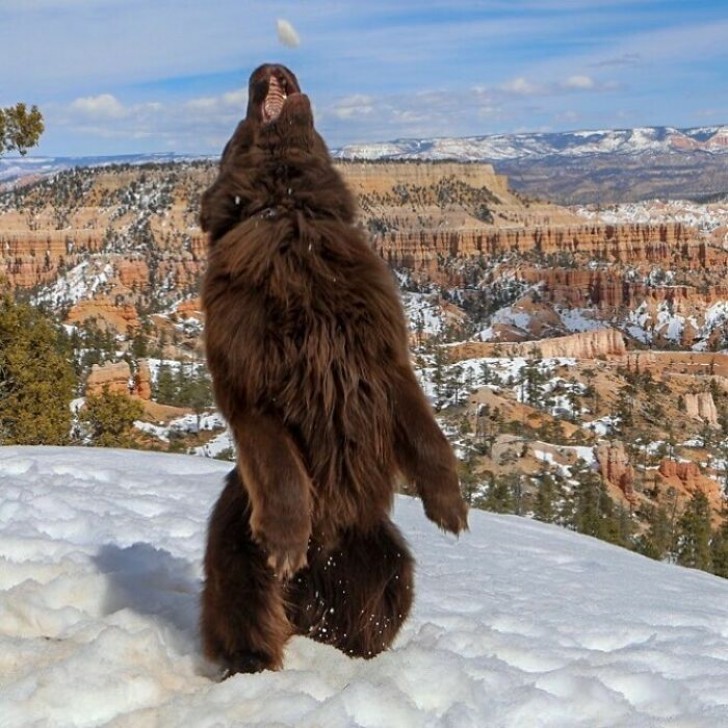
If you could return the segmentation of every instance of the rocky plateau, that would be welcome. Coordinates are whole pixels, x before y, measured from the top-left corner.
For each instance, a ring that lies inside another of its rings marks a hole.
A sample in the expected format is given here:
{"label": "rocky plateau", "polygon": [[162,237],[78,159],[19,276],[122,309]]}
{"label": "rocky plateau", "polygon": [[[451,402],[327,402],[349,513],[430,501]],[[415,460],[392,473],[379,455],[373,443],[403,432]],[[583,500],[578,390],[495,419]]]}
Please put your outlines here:
{"label": "rocky plateau", "polygon": [[[359,199],[361,225],[400,281],[411,328],[414,353],[424,381],[457,394],[441,395],[442,412],[455,431],[479,433],[478,413],[485,404],[534,441],[548,441],[554,464],[568,467],[565,447],[588,447],[610,492],[633,511],[677,495],[685,500],[698,488],[707,492],[717,514],[724,480],[728,483],[728,446],[721,460],[719,446],[728,434],[728,209],[726,203],[643,202],[639,209],[625,205],[565,207],[514,192],[507,178],[487,163],[415,162],[339,161],[339,169]],[[119,353],[130,353],[132,340],[141,336],[166,359],[202,361],[198,289],[206,258],[206,243],[197,221],[200,195],[215,175],[216,163],[203,160],[68,170],[0,193],[0,278],[5,289],[49,308],[69,327],[93,323],[118,337]],[[87,372],[86,391],[96,394],[106,386],[149,403],[150,419],[164,414],[152,404],[153,370],[143,356],[133,367],[117,359]],[[491,385],[474,374],[500,362],[554,363],[538,397],[526,402],[524,369]],[[490,455],[482,451],[472,463],[476,476],[515,467],[507,456],[513,444],[499,431]],[[532,444],[528,456],[515,459],[532,475],[542,467]],[[463,439],[462,452],[477,447],[475,434]],[[657,453],[655,443],[672,443],[672,454]]]}

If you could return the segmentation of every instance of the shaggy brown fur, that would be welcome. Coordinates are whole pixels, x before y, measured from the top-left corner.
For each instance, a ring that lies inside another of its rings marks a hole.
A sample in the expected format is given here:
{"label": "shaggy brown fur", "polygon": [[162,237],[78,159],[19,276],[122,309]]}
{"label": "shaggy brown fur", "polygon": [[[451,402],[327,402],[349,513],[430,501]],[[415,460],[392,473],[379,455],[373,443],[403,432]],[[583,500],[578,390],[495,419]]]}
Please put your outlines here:
{"label": "shaggy brown fur", "polygon": [[292,633],[306,634],[356,656],[369,657],[390,646],[412,603],[413,559],[389,515],[397,473],[402,473],[419,490],[427,516],[442,528],[457,533],[467,527],[467,508],[460,493],[453,454],[417,383],[409,361],[405,320],[391,273],[354,224],[355,202],[331,161],[324,142],[314,129],[310,105],[292,73],[282,66],[265,65],[251,75],[249,112],[226,148],[217,179],[203,197],[201,219],[210,241],[209,262],[202,293],[206,317],[206,350],[217,402],[229,424],[237,447],[237,467],[232,473],[210,519],[202,607],[202,634],[207,655],[232,672],[281,667],[284,644]]}

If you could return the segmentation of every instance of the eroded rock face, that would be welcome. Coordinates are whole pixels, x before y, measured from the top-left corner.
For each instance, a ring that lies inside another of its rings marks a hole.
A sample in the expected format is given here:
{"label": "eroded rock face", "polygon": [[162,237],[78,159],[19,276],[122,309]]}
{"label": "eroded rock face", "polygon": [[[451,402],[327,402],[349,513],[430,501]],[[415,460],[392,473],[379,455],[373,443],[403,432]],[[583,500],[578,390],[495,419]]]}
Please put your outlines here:
{"label": "eroded rock face", "polygon": [[[692,304],[703,307],[728,298],[728,286],[722,285],[709,286],[700,291],[692,286],[649,286],[643,283],[624,281],[624,275],[617,271],[604,269],[591,270],[564,268],[524,268],[519,273],[522,280],[532,284],[541,283],[540,296],[550,303],[578,308],[593,306],[616,309],[623,306],[632,307],[644,302],[654,308],[665,302],[669,302],[677,308],[688,307]],[[692,268],[694,259],[687,263]]]}
{"label": "eroded rock face", "polygon": [[606,481],[619,489],[629,501],[634,501],[636,497],[634,490],[635,475],[633,466],[629,462],[628,456],[621,441],[604,442],[596,447],[595,452],[602,475]]}
{"label": "eroded rock face", "polygon": [[695,484],[701,475],[699,466],[694,461],[678,461],[671,459],[663,459],[658,466],[658,470],[659,474],[666,478],[677,478],[692,492],[695,488]]}
{"label": "eroded rock face", "polygon": [[151,373],[147,362],[140,359],[137,371],[132,374],[129,364],[125,361],[101,365],[93,365],[86,384],[86,396],[99,396],[106,388],[110,393],[124,394],[146,400],[151,399]]}
{"label": "eroded rock face", "polygon": [[71,308],[67,317],[67,323],[81,323],[93,319],[105,326],[113,328],[120,333],[125,334],[130,330],[135,330],[141,325],[136,308],[130,304],[119,304],[104,297],[97,298],[81,301]]}
{"label": "eroded rock face", "polygon": [[700,419],[714,427],[718,427],[718,412],[711,392],[702,392],[694,394],[688,393],[683,395],[686,413],[688,417]]}
{"label": "eroded rock face", "polygon": [[[448,287],[488,286],[482,275],[497,260],[507,259],[514,282],[536,289],[542,305],[523,332],[494,321],[493,328],[502,341],[540,339],[567,328],[556,317],[555,306],[595,309],[595,317],[615,321],[611,311],[638,310],[656,348],[668,340],[690,347],[701,338],[706,346],[721,347],[720,331],[702,331],[706,307],[728,297],[721,273],[728,269],[728,247],[708,244],[706,235],[682,222],[615,224],[587,220],[566,208],[533,200],[526,202],[508,189],[507,179],[487,164],[427,163],[341,163],[337,167],[360,200],[360,222],[371,232],[373,247],[392,265],[410,269],[414,278]],[[143,172],[132,170],[87,173],[80,196],[60,196],[41,188],[18,206],[7,205],[0,213],[0,279],[11,287],[29,288],[67,277],[69,289],[85,285],[98,303],[74,306],[69,323],[100,315],[121,334],[138,325],[128,306],[138,310],[165,309],[196,290],[206,263],[207,242],[197,223],[200,191],[208,185],[216,168],[173,167]],[[696,285],[647,285],[651,269],[668,269],[687,273],[684,279]],[[679,341],[674,341],[664,314],[665,309],[680,315],[683,323]],[[163,188],[167,201],[149,206]],[[599,261],[610,265],[586,266],[585,261]],[[601,343],[593,349],[604,354]]]}
{"label": "eroded rock face", "polygon": [[706,246],[699,241],[696,231],[681,223],[665,223],[660,225],[650,224],[600,225],[577,225],[546,227],[523,225],[515,227],[486,227],[450,230],[406,230],[386,232],[375,237],[374,244],[379,253],[391,264],[428,272],[436,270],[438,258],[444,256],[475,258],[482,256],[495,257],[510,253],[522,253],[537,252],[543,255],[580,254],[613,262],[648,263],[667,263],[674,260],[676,253],[692,267],[704,266],[706,262]]}
{"label": "eroded rock face", "polygon": [[582,359],[593,359],[599,357],[623,357],[627,352],[623,336],[618,330],[605,328],[566,336],[532,341],[513,343],[468,342],[450,347],[449,354],[455,360],[493,356],[497,354],[505,356],[531,356],[535,351],[545,358],[560,357]]}
{"label": "eroded rock face", "polygon": [[508,180],[506,176],[496,174],[492,165],[483,163],[474,164],[442,163],[435,164],[415,161],[406,163],[366,162],[338,162],[337,167],[354,193],[358,195],[375,193],[384,194],[390,191],[396,185],[405,185],[413,187],[423,187],[435,184],[443,179],[456,178],[465,182],[474,187],[485,187],[495,194],[510,198],[512,194],[508,188]]}
{"label": "eroded rock face", "polygon": [[697,492],[701,492],[705,494],[710,504],[712,515],[713,526],[717,527],[723,520],[724,501],[720,486],[717,482],[701,472],[700,467],[696,461],[681,461],[665,458],[659,464],[657,473],[663,493],[673,491],[681,501],[687,500]]}

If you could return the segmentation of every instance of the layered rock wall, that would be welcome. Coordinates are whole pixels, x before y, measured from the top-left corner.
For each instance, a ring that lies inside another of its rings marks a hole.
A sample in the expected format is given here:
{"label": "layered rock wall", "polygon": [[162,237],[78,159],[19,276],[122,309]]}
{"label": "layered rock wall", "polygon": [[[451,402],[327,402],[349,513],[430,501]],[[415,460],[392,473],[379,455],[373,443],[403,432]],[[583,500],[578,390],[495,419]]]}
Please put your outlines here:
{"label": "layered rock wall", "polygon": [[623,336],[618,330],[608,328],[574,334],[567,336],[515,343],[466,342],[448,348],[449,355],[454,360],[459,360],[495,356],[532,356],[536,351],[544,358],[559,357],[563,358],[592,359],[599,357],[613,358],[625,356],[627,352]]}
{"label": "layered rock wall", "polygon": [[391,264],[429,273],[435,272],[443,256],[464,258],[495,257],[510,253],[528,254],[535,253],[545,256],[555,256],[561,254],[577,254],[610,262],[668,263],[677,259],[686,261],[690,267],[703,267],[709,263],[708,250],[694,229],[681,223],[656,224],[557,226],[548,228],[534,227],[508,227],[484,226],[470,229],[394,231],[384,233],[374,238],[374,247]]}
{"label": "layered rock wall", "polygon": [[508,180],[506,176],[496,174],[492,165],[481,163],[465,164],[453,163],[409,162],[405,163],[345,162],[337,162],[337,167],[354,193],[358,195],[375,193],[382,194],[390,191],[395,184],[425,187],[435,184],[444,179],[455,178],[476,188],[484,187],[494,194],[510,198],[511,194],[508,189]]}
{"label": "layered rock wall", "polygon": [[[693,286],[683,285],[652,285],[624,280],[624,276],[617,271],[605,269],[590,270],[571,268],[553,268],[549,269],[526,268],[519,270],[518,277],[529,284],[540,284],[539,295],[549,303],[577,307],[597,306],[607,308],[631,307],[646,300],[658,305],[663,302],[670,301],[677,304],[695,302],[705,305],[728,299],[728,285],[707,286],[700,290]],[[690,266],[695,262],[691,257]]]}

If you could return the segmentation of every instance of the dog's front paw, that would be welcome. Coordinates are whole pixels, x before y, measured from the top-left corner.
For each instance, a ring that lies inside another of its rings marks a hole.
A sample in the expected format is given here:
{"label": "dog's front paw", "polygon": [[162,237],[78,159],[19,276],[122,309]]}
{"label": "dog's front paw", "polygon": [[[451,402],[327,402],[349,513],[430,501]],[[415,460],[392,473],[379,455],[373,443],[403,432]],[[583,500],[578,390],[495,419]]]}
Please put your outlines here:
{"label": "dog's front paw", "polygon": [[302,519],[278,518],[274,517],[270,519],[262,519],[256,522],[251,521],[251,525],[253,537],[267,555],[267,564],[278,578],[285,580],[290,578],[298,571],[307,565],[307,554],[311,528],[309,517]]}
{"label": "dog's front paw", "polygon": [[468,530],[468,505],[464,500],[458,488],[441,488],[427,491],[427,497],[422,497],[426,516],[442,529],[457,535],[464,530]]}

